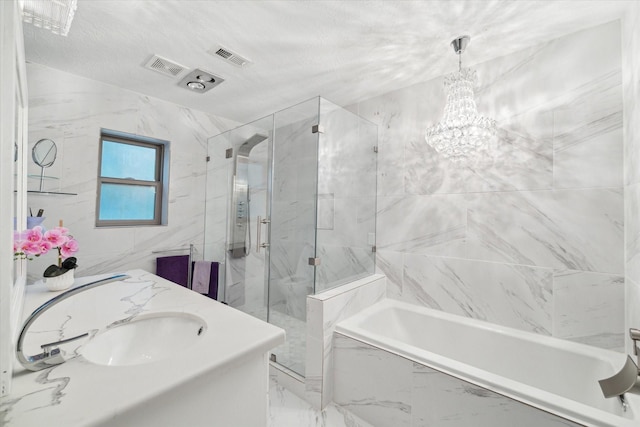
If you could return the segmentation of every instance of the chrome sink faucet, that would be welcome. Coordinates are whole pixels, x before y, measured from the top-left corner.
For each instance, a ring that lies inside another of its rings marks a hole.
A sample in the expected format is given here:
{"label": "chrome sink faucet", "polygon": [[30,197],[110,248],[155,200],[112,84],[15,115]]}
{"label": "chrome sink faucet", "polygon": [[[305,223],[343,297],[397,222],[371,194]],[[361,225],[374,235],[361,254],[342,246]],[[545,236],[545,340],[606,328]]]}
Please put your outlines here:
{"label": "chrome sink faucet", "polygon": [[109,283],[129,278],[130,276],[123,274],[116,275],[95,281],[76,287],[64,292],[49,300],[34,310],[24,323],[20,332],[16,346],[16,356],[21,365],[27,369],[33,371],[41,370],[56,365],[64,363],[66,360],[61,353],[58,346],[82,338],[86,337],[90,334],[86,333],[74,337],[41,345],[43,353],[32,356],[26,356],[23,352],[23,341],[29,328],[39,316],[60,302],[84,291]]}

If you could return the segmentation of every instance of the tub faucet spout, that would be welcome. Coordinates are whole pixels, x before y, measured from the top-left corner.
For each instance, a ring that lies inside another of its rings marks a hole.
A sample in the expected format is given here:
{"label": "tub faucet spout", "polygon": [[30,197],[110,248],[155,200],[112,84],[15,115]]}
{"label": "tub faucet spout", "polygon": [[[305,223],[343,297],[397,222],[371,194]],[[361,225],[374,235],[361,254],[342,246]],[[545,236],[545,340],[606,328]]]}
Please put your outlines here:
{"label": "tub faucet spout", "polygon": [[61,353],[58,346],[82,338],[86,337],[90,334],[84,333],[74,337],[41,345],[43,353],[32,356],[28,356],[23,353],[23,342],[28,329],[39,316],[52,307],[60,302],[86,290],[90,289],[115,281],[123,280],[131,277],[123,274],[119,274],[79,286],[60,294],[49,300],[33,311],[24,323],[19,336],[16,346],[16,356],[19,362],[27,369],[33,371],[41,370],[56,365],[64,363],[66,360]]}

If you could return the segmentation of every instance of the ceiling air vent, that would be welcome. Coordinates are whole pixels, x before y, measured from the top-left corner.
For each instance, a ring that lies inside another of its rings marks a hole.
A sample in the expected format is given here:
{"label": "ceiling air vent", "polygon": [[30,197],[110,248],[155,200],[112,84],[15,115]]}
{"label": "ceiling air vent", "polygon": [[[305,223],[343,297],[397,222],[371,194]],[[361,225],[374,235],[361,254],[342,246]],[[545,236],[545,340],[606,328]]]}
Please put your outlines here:
{"label": "ceiling air vent", "polygon": [[240,67],[244,67],[250,64],[252,62],[244,57],[224,47],[219,45],[208,51],[212,55],[224,60],[229,63],[235,66]]}
{"label": "ceiling air vent", "polygon": [[187,68],[167,59],[154,54],[147,62],[145,65],[145,67],[161,73],[172,77],[176,77]]}

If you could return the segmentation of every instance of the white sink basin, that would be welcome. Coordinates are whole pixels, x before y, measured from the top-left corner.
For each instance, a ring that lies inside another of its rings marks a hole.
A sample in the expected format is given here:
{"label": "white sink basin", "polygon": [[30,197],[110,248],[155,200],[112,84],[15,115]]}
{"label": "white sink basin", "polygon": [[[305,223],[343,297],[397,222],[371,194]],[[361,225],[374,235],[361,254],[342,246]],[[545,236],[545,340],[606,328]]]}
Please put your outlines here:
{"label": "white sink basin", "polygon": [[138,316],[132,320],[110,328],[98,333],[80,349],[80,354],[88,361],[99,365],[120,366],[142,364],[164,359],[185,351],[205,334],[207,328],[204,320],[196,316],[185,313],[163,312],[165,313],[152,313]]}

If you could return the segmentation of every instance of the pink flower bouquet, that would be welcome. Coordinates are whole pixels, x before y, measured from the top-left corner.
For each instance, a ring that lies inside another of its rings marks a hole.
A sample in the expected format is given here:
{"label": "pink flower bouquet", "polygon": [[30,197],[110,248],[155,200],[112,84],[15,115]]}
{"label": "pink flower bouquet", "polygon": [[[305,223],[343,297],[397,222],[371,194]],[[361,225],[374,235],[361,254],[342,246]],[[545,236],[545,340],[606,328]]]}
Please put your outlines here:
{"label": "pink flower bouquet", "polygon": [[14,253],[14,259],[31,259],[47,253],[53,249],[57,249],[58,253],[58,267],[62,266],[62,261],[76,253],[78,250],[78,243],[69,233],[69,229],[62,227],[56,227],[44,232],[41,226],[36,227],[20,232],[15,232],[13,245]]}

